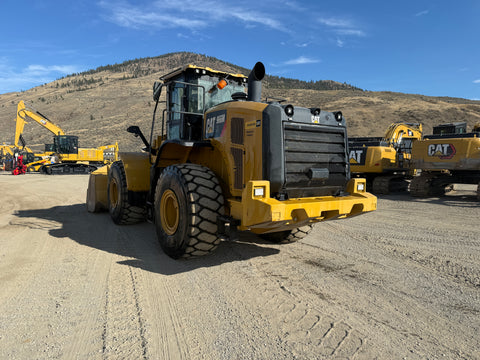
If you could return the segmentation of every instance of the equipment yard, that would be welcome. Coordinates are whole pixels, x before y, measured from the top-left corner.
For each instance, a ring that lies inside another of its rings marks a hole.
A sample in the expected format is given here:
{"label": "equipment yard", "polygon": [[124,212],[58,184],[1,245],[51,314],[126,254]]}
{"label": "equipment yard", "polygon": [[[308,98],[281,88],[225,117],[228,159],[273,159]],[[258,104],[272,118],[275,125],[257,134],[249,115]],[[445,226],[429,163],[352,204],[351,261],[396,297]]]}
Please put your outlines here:
{"label": "equipment yard", "polygon": [[187,260],[173,260],[160,249],[152,223],[123,226],[114,225],[107,213],[93,214],[87,212],[85,204],[89,175],[55,176],[32,174],[17,176],[0,173],[2,195],[0,204],[0,359],[353,359],[480,359],[480,207],[474,188],[465,186],[441,198],[416,199],[407,194],[378,197],[378,211],[348,219],[318,223],[306,238],[291,244],[271,244],[252,234],[242,233],[238,242],[223,242],[211,255]]}

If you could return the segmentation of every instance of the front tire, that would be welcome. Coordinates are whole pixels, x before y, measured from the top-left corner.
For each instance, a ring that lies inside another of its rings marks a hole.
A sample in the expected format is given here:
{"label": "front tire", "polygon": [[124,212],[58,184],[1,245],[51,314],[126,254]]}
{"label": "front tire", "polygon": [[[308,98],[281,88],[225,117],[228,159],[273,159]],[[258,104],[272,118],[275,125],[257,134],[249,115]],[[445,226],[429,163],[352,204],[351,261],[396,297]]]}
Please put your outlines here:
{"label": "front tire", "polygon": [[196,164],[182,164],[170,166],[164,169],[158,181],[155,193],[155,221],[157,236],[161,246],[167,255],[175,259],[183,257],[200,256],[210,253],[217,247],[220,242],[217,233],[217,217],[224,214],[224,200],[218,180],[213,172],[207,168]]}
{"label": "front tire", "polygon": [[108,198],[108,207],[111,218],[117,224],[121,225],[128,224],[132,224],[144,221],[146,216],[146,208],[144,207],[134,206],[128,203],[128,194],[126,176],[123,164],[120,160],[111,165],[108,175],[108,186],[107,190]]}

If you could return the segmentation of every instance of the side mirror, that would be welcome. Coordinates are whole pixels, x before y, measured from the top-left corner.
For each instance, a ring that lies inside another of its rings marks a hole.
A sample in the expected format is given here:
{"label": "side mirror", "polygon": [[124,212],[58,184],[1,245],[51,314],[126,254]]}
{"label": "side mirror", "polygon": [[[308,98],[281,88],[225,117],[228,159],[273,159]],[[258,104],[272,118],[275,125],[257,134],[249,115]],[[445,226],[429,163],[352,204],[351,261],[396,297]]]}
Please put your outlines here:
{"label": "side mirror", "polygon": [[127,128],[127,132],[132,133],[136,136],[134,137],[140,137],[140,138],[145,145],[146,146],[145,151],[151,151],[151,148],[147,140],[138,126],[132,125],[134,126],[130,126]]}
{"label": "side mirror", "polygon": [[155,81],[153,87],[153,100],[158,101],[160,97],[161,91],[163,84],[161,82]]}
{"label": "side mirror", "polygon": [[127,132],[135,134],[135,136],[139,136],[141,133],[141,131],[139,127],[137,126],[131,126],[127,128]]}

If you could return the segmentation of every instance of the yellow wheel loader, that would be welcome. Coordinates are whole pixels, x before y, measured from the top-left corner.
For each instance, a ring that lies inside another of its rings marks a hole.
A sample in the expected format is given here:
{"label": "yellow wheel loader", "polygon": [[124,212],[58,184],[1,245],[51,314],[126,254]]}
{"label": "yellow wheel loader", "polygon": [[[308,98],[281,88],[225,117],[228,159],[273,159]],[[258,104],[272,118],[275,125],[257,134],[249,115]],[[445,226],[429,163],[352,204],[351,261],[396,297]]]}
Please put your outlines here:
{"label": "yellow wheel loader", "polygon": [[[250,231],[274,242],[291,242],[306,236],[316,222],[350,217],[376,209],[376,197],[367,193],[365,179],[350,179],[347,149],[346,124],[341,112],[329,112],[316,108],[302,108],[274,100],[261,102],[261,82],[265,74],[263,63],[257,63],[248,77],[241,74],[232,74],[192,65],[188,65],[162,76],[154,85],[154,99],[156,103],[149,139],[134,125],[127,130],[141,138],[145,146],[143,153],[119,153],[119,161],[99,169],[90,175],[87,197],[87,209],[91,212],[107,210],[116,224],[129,224],[147,219],[155,223],[158,240],[166,254],[174,258],[204,255],[214,250],[222,239],[235,239],[237,231]],[[165,107],[162,112],[162,120],[157,122],[155,114],[165,89]]]}
{"label": "yellow wheel loader", "polygon": [[367,181],[367,188],[375,194],[387,194],[395,192],[408,191],[408,179],[414,175],[414,170],[411,166],[411,158],[412,144],[417,140],[422,139],[422,125],[418,123],[411,123],[397,122],[391,124],[383,137],[353,137],[349,138],[349,159],[351,167],[351,172],[354,177],[364,177]]}
{"label": "yellow wheel loader", "polygon": [[417,197],[442,196],[455,184],[477,184],[477,196],[480,201],[480,126],[475,125],[472,132],[467,132],[467,126],[465,122],[444,124],[433,127],[433,135],[425,135],[423,140],[415,142],[412,150],[413,166],[421,171],[420,175],[412,179],[410,186],[410,194]]}

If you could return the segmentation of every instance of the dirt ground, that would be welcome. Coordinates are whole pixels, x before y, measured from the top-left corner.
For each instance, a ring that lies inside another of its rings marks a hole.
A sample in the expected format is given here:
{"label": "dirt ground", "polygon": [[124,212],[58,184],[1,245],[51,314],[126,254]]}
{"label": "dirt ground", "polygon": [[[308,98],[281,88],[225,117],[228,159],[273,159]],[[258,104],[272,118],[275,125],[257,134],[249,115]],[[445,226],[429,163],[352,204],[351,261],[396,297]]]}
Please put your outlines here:
{"label": "dirt ground", "polygon": [[50,176],[35,174],[15,176],[0,173],[0,359],[391,359],[480,359],[480,206],[472,191],[456,191],[444,198],[413,199],[408,194],[380,197],[376,212],[350,219],[321,223],[301,242],[285,245],[272,245],[251,234],[242,234],[239,242],[224,242],[211,256],[185,261],[172,260],[163,253],[157,243],[153,225],[148,223],[130,226],[116,226],[106,214],[90,214],[84,209],[88,176]]}

